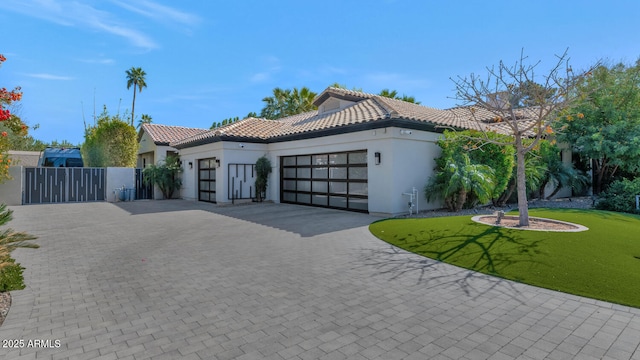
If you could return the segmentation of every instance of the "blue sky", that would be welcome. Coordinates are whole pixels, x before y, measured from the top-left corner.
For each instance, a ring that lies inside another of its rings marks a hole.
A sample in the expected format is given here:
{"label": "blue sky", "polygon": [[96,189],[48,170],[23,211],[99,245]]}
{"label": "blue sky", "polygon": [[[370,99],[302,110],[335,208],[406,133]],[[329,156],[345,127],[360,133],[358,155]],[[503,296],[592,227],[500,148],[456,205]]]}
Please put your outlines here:
{"label": "blue sky", "polygon": [[632,63],[640,57],[639,0],[581,1],[533,1],[327,0],[322,2],[245,0],[227,1],[110,0],[1,0],[0,5],[1,52],[8,58],[0,70],[0,87],[21,86],[24,92],[20,116],[30,125],[41,125],[32,135],[44,141],[65,140],[80,144],[83,140],[84,124],[93,124],[94,102],[97,114],[105,104],[111,114],[131,112],[132,89],[127,90],[125,71],[134,66],[146,70],[148,87],[136,96],[136,122],[141,114],[150,114],[154,123],[207,128],[215,121],[261,111],[263,98],[270,95],[274,87],[290,88],[306,86],[318,93],[335,82],[373,93],[388,88],[414,97],[424,105],[439,108],[455,107],[452,77],[486,73],[486,68],[502,60],[513,64],[523,49],[532,61],[541,61],[540,69],[553,64],[555,55],[568,49],[573,69],[585,69],[600,59]]}

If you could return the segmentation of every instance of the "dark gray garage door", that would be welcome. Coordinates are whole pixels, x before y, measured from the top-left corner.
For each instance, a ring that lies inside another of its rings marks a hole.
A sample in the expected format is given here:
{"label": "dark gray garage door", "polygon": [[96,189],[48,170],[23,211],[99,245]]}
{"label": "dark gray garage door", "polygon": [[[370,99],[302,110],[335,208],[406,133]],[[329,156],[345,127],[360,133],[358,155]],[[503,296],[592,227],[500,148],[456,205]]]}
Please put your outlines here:
{"label": "dark gray garage door", "polygon": [[290,156],[282,157],[280,162],[281,166],[281,202],[286,203],[300,204],[341,209],[364,212],[368,210],[367,150],[361,150],[348,152]]}
{"label": "dark gray garage door", "polygon": [[209,158],[207,159],[202,159],[198,160],[198,191],[199,195],[198,199],[201,201],[210,202],[216,203],[216,165],[215,158]]}

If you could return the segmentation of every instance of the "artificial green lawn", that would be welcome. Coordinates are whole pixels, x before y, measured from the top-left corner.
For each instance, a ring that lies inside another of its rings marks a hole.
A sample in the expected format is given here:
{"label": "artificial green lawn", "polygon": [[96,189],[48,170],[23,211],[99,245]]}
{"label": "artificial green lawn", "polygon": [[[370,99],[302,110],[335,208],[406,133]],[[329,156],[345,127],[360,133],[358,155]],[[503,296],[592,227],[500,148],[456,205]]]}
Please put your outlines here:
{"label": "artificial green lawn", "polygon": [[562,220],[587,226],[590,230],[574,233],[528,231],[504,228],[474,223],[469,216],[455,216],[438,218],[404,219],[390,219],[370,224],[370,231],[379,238],[400,248],[434,259],[477,271],[537,286],[640,308],[640,216],[603,211],[567,209],[530,209],[530,216]]}

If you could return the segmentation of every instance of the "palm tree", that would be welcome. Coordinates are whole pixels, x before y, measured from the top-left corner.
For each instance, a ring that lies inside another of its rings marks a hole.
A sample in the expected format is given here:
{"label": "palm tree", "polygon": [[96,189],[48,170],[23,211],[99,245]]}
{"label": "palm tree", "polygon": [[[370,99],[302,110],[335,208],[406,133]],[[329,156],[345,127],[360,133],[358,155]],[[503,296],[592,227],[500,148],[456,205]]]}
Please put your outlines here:
{"label": "palm tree", "polygon": [[265,105],[261,112],[260,116],[269,119],[277,119],[309,111],[315,109],[313,102],[317,94],[313,92],[306,87],[300,89],[294,88],[292,89],[273,88],[273,95],[262,99]]}
{"label": "palm tree", "polygon": [[486,203],[491,199],[491,195],[494,184],[494,172],[489,166],[471,163],[469,156],[465,153],[450,159],[446,165],[433,177],[429,181],[425,189],[426,196],[428,201],[432,199],[440,196],[444,199],[446,208],[451,211],[460,211],[470,198],[481,203]]}
{"label": "palm tree", "polygon": [[137,68],[133,67],[126,71],[127,79],[127,90],[133,85],[133,98],[131,116],[131,126],[134,126],[134,114],[136,94],[136,87],[139,93],[142,91],[142,88],[146,88],[147,86],[145,79],[146,75],[145,71],[139,67]]}
{"label": "palm tree", "polygon": [[420,104],[420,102],[416,101],[415,97],[406,95],[399,96],[397,90],[382,89],[378,95],[384,97],[401,100],[407,102],[408,102],[416,104]]}
{"label": "palm tree", "polygon": [[146,114],[142,114],[137,126],[139,129],[142,125],[143,124],[151,124],[152,122],[152,118],[150,115]]}

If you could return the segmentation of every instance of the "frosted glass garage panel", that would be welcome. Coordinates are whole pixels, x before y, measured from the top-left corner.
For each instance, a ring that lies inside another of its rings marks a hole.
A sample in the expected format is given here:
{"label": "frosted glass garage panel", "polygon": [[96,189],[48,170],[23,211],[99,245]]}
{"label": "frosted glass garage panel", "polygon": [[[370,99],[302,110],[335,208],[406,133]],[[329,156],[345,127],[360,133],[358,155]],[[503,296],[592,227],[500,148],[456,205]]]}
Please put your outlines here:
{"label": "frosted glass garage panel", "polygon": [[349,164],[367,164],[367,153],[365,152],[359,152],[355,153],[349,153],[348,156],[348,160]]}
{"label": "frosted glass garage panel", "polygon": [[296,181],[292,180],[284,180],[283,183],[283,190],[288,190],[295,191],[296,189]]}
{"label": "frosted glass garage panel", "polygon": [[328,155],[313,155],[312,158],[312,164],[315,165],[327,165],[328,163]]}
{"label": "frosted glass garage panel", "polygon": [[283,157],[282,160],[283,165],[286,166],[295,166],[296,164],[296,158],[294,157]]}
{"label": "frosted glass garage panel", "polygon": [[367,167],[351,167],[348,169],[349,179],[364,180],[368,179],[367,171],[368,171]]}
{"label": "frosted glass garage panel", "polygon": [[296,176],[296,169],[294,168],[284,168],[283,171],[283,177],[286,178],[295,178]]}
{"label": "frosted glass garage panel", "polygon": [[346,208],[347,206],[347,199],[344,197],[339,197],[331,196],[329,199],[329,206],[334,207]]}
{"label": "frosted glass garage panel", "polygon": [[330,154],[329,157],[329,163],[332,164],[340,165],[343,164],[347,164],[347,154],[345,153],[342,153],[338,154]]}
{"label": "frosted glass garage panel", "polygon": [[348,203],[349,205],[349,209],[359,210],[363,210],[364,211],[368,210],[368,199],[360,199],[350,198]]}
{"label": "frosted glass garage panel", "polygon": [[360,195],[364,196],[368,195],[368,184],[366,183],[355,183],[351,182],[353,183],[349,183],[349,194],[352,195]]}
{"label": "frosted glass garage panel", "polygon": [[313,181],[312,184],[312,191],[314,192],[318,192],[327,193],[328,191],[328,182],[324,181]]}
{"label": "frosted glass garage panel", "polygon": [[330,182],[329,185],[329,192],[332,193],[343,194],[347,194],[347,188],[348,184],[345,182]]}
{"label": "frosted glass garage panel", "polygon": [[297,156],[297,164],[298,166],[305,165],[311,165],[311,156]]}
{"label": "frosted glass garage panel", "polygon": [[333,167],[329,169],[329,177],[332,179],[347,179],[347,168],[345,167]]}
{"label": "frosted glass garage panel", "polygon": [[313,195],[312,198],[312,203],[313,205],[326,206],[328,205],[328,196],[324,195]]}
{"label": "frosted glass garage panel", "polygon": [[283,192],[282,200],[285,201],[292,202],[296,202],[296,193],[292,192]]}
{"label": "frosted glass garage panel", "polygon": [[312,175],[314,179],[328,179],[329,169],[325,167],[320,167],[322,168],[313,168],[312,171]]}
{"label": "frosted glass garage panel", "polygon": [[311,178],[311,169],[309,168],[297,168],[296,171],[296,177],[299,178]]}
{"label": "frosted glass garage panel", "polygon": [[311,195],[307,194],[298,193],[297,196],[297,201],[298,203],[307,204],[311,204]]}
{"label": "frosted glass garage panel", "polygon": [[310,192],[311,190],[311,181],[297,181],[297,189],[295,190],[299,191]]}

